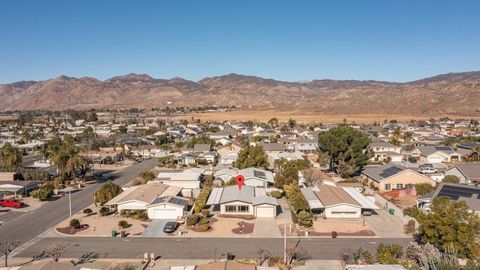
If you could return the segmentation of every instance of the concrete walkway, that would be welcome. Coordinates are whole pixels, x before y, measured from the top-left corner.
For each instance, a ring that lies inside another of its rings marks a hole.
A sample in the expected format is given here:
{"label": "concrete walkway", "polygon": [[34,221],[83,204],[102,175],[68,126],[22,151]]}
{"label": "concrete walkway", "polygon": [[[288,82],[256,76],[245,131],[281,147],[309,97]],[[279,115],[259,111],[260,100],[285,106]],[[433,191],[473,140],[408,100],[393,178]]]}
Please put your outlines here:
{"label": "concrete walkway", "polygon": [[377,214],[370,216],[365,217],[365,221],[368,226],[372,228],[372,229],[378,237],[393,237],[391,238],[407,237],[411,238],[411,236],[404,234],[404,230],[402,221],[396,216],[390,215],[386,210],[380,209],[381,210],[376,210]]}
{"label": "concrete walkway", "polygon": [[255,223],[254,230],[252,236],[255,237],[278,237],[282,236],[277,225],[276,222],[275,218],[270,218],[267,217],[263,218],[257,218],[255,219]]}

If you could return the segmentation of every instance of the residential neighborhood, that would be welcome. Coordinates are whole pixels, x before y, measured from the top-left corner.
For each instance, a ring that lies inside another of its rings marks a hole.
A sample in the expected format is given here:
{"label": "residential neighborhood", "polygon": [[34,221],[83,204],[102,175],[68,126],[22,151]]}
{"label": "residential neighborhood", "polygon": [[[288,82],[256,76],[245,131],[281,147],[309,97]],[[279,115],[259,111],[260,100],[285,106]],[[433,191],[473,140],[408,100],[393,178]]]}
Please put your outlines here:
{"label": "residential neighborhood", "polygon": [[[2,121],[1,131],[2,159],[3,170],[0,174],[0,190],[2,197],[1,228],[28,214],[58,201],[97,186],[92,196],[81,207],[47,231],[49,237],[74,239],[78,237],[141,238],[215,239],[229,238],[240,239],[247,237],[274,239],[298,237],[313,239],[363,239],[402,239],[404,249],[423,225],[421,215],[434,215],[436,198],[445,197],[456,203],[464,203],[467,211],[478,215],[480,167],[477,147],[466,147],[465,142],[480,140],[480,134],[475,121],[445,120],[403,123],[395,121],[359,126],[348,124],[308,125],[295,123],[288,127],[263,123],[221,122],[145,120],[131,124],[113,123],[105,112],[90,112],[85,115],[96,120],[88,121],[73,120],[67,113],[62,121],[36,116],[21,125],[16,121]],[[330,132],[344,132],[356,140],[362,140],[363,146],[358,155],[361,168],[333,164],[326,141]],[[471,127],[467,137],[450,136],[449,130],[457,125]],[[145,169],[133,171],[128,178],[121,177],[123,185],[117,185],[117,175],[143,164],[150,164]],[[35,146],[26,150],[22,145],[34,143],[24,133],[36,134]],[[431,135],[444,138],[442,142],[431,145]],[[66,149],[61,156],[50,149]],[[170,269],[191,269],[180,265]],[[152,265],[155,260],[143,260]]]}
{"label": "residential neighborhood", "polygon": [[480,270],[480,0],[405,1],[179,0],[2,0],[0,10],[0,270]]}

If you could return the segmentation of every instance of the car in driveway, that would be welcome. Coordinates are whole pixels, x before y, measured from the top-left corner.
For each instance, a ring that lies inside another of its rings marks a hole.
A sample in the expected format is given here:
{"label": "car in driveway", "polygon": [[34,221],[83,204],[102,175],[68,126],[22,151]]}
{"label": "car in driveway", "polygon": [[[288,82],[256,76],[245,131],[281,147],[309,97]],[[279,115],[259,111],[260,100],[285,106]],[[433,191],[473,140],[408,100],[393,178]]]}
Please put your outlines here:
{"label": "car in driveway", "polygon": [[167,233],[171,233],[175,232],[175,231],[178,227],[178,222],[167,222],[163,229],[163,232]]}
{"label": "car in driveway", "polygon": [[434,168],[432,164],[423,164],[418,167],[418,171],[423,174],[431,174],[439,172]]}
{"label": "car in driveway", "polygon": [[13,199],[1,199],[0,201],[0,205],[4,207],[17,208],[22,208],[24,205],[24,203],[20,201]]}

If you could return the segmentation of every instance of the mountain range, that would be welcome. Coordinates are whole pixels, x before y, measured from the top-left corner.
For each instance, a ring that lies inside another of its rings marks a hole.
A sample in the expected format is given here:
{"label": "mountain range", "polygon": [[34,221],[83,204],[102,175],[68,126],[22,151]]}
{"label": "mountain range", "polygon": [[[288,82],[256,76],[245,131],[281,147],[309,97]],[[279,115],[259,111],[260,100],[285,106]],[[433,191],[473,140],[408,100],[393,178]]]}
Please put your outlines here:
{"label": "mountain range", "polygon": [[182,107],[192,107],[212,105],[235,105],[244,109],[259,110],[263,109],[321,114],[389,114],[412,115],[444,115],[475,116],[480,115],[480,72],[464,72],[462,73],[450,73],[405,83],[379,81],[337,80],[315,80],[307,82],[288,82],[251,76],[232,74],[205,78],[196,82],[180,78],[164,79],[156,79],[144,74],[130,74],[111,78],[103,81],[90,77],[75,78],[63,76],[43,81],[23,81],[0,85],[0,111],[45,109],[46,110],[123,108]]}

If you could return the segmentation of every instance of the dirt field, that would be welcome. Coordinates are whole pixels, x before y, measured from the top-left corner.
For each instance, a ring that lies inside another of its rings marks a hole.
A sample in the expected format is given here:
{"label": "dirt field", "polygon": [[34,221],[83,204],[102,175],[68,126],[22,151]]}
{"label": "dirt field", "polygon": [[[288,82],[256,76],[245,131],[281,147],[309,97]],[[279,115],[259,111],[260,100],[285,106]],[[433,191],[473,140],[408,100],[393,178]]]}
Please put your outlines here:
{"label": "dirt field", "polygon": [[[438,115],[428,116],[424,115],[420,116],[416,115],[397,115],[375,114],[332,115],[318,114],[310,114],[293,112],[265,110],[263,111],[241,111],[221,112],[199,113],[187,116],[189,118],[194,117],[195,119],[224,121],[237,120],[246,121],[248,120],[261,122],[265,122],[274,117],[278,119],[282,122],[286,121],[291,118],[301,123],[340,123],[345,119],[349,122],[364,123],[383,122],[385,119],[390,120],[401,120],[405,121],[410,120],[426,120],[432,118],[444,117]],[[444,115],[456,120],[460,118],[467,119],[474,118],[478,119],[479,117]]]}

